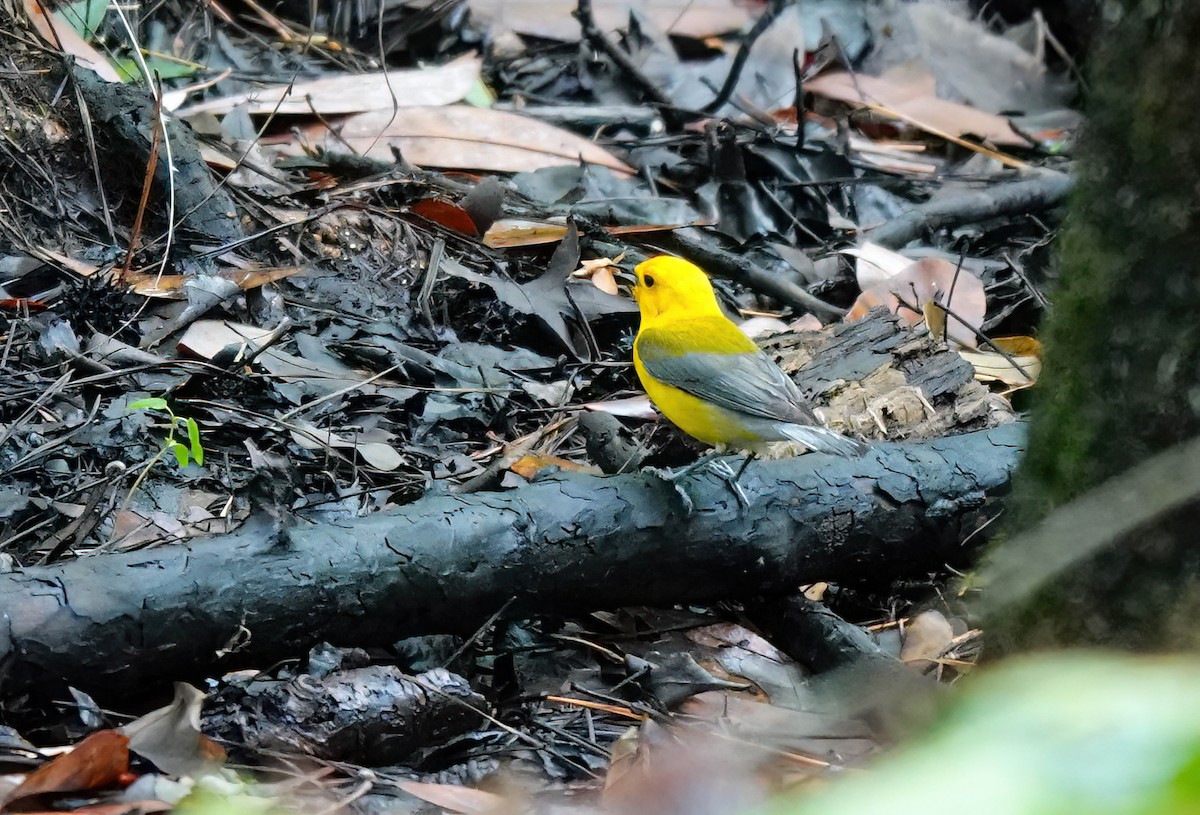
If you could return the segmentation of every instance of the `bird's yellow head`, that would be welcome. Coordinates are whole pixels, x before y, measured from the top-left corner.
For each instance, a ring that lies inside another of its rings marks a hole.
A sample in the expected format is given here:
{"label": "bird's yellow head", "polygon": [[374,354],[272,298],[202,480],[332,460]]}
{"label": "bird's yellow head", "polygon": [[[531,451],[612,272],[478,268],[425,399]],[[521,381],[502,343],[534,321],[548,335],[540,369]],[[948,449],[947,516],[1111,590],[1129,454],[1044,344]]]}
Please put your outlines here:
{"label": "bird's yellow head", "polygon": [[684,316],[701,316],[721,313],[713,288],[706,274],[700,268],[685,260],[669,256],[656,256],[641,263],[633,270],[637,281],[633,288],[633,295],[638,304],[643,320],[649,320],[669,312]]}

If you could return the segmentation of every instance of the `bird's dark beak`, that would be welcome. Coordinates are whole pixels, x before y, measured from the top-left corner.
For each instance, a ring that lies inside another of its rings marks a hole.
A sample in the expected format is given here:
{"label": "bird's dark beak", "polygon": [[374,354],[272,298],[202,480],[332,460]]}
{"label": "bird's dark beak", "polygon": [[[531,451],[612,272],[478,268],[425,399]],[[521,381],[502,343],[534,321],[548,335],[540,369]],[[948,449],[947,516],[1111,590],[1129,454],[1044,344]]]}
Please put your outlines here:
{"label": "bird's dark beak", "polygon": [[613,273],[613,279],[617,282],[619,286],[624,287],[632,291],[637,285],[637,278],[632,272],[622,269]]}

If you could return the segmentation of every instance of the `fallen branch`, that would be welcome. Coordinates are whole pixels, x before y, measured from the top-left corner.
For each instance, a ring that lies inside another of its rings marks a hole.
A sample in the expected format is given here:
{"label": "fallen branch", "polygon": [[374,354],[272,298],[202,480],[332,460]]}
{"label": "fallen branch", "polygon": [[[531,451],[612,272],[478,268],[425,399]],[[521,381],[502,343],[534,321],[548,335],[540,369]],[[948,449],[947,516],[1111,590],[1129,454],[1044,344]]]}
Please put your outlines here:
{"label": "fallen branch", "polygon": [[1055,171],[1027,180],[992,185],[984,189],[936,198],[894,219],[867,231],[869,241],[891,248],[902,247],[926,233],[937,229],[981,222],[995,218],[1046,210],[1063,202],[1073,185],[1073,178]]}
{"label": "fallen branch", "polygon": [[1006,488],[1023,443],[1023,427],[1008,426],[922,443],[880,443],[861,459],[841,459],[820,455],[751,464],[741,479],[751,507],[743,512],[724,482],[705,472],[684,480],[698,512],[687,517],[672,487],[652,474],[599,477],[565,473],[508,492],[431,496],[396,510],[341,524],[308,524],[277,531],[264,518],[200,543],[88,558],[0,575],[0,606],[7,626],[0,635],[0,693],[10,698],[40,682],[44,690],[57,691],[62,680],[91,693],[143,692],[150,682],[248,666],[264,667],[324,639],[339,645],[382,645],[411,634],[471,630],[513,598],[512,614],[573,612],[632,604],[676,604],[788,591],[794,584],[822,579],[885,581],[962,557],[961,541],[992,513],[987,500]]}

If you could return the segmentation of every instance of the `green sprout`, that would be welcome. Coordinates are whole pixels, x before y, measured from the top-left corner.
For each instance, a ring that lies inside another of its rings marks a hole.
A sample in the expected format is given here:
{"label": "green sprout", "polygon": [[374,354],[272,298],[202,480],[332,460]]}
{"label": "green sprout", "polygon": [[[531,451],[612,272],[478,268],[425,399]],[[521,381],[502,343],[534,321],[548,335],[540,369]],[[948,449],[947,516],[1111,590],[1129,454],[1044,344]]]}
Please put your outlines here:
{"label": "green sprout", "polygon": [[[177,416],[172,410],[165,399],[156,397],[137,400],[127,406],[127,410],[162,410],[168,414],[169,419],[168,423],[153,425],[167,428],[167,434],[162,447],[151,462],[151,467],[168,449],[172,452],[181,469],[187,467],[190,459],[194,459],[197,464],[204,465],[204,450],[201,442],[199,425],[194,418]],[[186,434],[188,444],[182,443],[176,435],[181,427]]]}

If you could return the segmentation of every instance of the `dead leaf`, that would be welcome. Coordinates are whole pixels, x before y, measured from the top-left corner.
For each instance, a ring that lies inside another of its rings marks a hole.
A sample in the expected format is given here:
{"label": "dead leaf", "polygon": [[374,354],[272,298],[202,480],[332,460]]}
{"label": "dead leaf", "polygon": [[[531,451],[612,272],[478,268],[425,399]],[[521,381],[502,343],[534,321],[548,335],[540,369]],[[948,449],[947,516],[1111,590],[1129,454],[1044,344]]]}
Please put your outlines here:
{"label": "dead leaf", "polygon": [[923,669],[928,667],[945,652],[954,636],[950,622],[938,610],[931,610],[922,613],[911,619],[904,629],[904,637],[900,655],[901,661]]}
{"label": "dead leaf", "polygon": [[847,322],[859,319],[878,306],[885,306],[909,325],[917,325],[924,320],[923,309],[926,303],[935,302],[954,314],[946,317],[946,334],[951,340],[967,348],[975,348],[977,341],[976,331],[982,326],[986,313],[986,298],[982,282],[975,274],[943,258],[925,258],[912,263],[902,272],[863,292],[855,302],[846,318]]}
{"label": "dead leaf", "polygon": [[[750,23],[748,4],[724,0],[656,0],[649,2],[632,0],[593,0],[593,15],[598,27],[605,32],[628,26],[630,11],[634,9],[648,18],[655,27],[669,34],[701,40],[741,29]],[[505,29],[538,38],[568,42],[578,41],[581,36],[580,24],[571,16],[576,4],[575,0],[469,0],[472,16],[492,24],[492,36]]]}
{"label": "dead leaf", "polygon": [[755,315],[739,324],[738,328],[748,337],[752,339],[788,332],[789,328],[788,324],[776,317]]}
{"label": "dead leaf", "polygon": [[396,786],[417,798],[449,812],[470,815],[502,811],[507,802],[504,797],[488,792],[455,785],[401,780],[396,782]]}
{"label": "dead leaf", "polygon": [[[184,275],[160,275],[137,273],[131,273],[124,278],[135,293],[149,298],[183,300],[188,299],[184,287],[191,277]],[[301,271],[300,266],[288,266],[284,267],[264,267],[246,270],[234,269],[218,269],[217,277],[232,281],[244,291],[248,291],[278,280],[287,278]]]}
{"label": "dead leaf", "polygon": [[[461,105],[449,105],[442,107],[407,107],[402,116],[394,116],[392,110],[374,111],[349,117],[340,124],[340,138],[335,137],[322,126],[307,128],[306,135],[313,141],[325,140],[327,150],[344,151],[347,147],[366,157],[389,161],[393,158],[391,148],[397,148],[405,160],[417,166],[502,172],[527,172],[548,167],[577,164],[581,161],[604,166],[630,176],[634,170],[600,146],[570,132],[516,113]],[[295,154],[300,151],[295,144],[287,144],[283,151]]]}
{"label": "dead leaf", "polygon": [[613,272],[611,267],[604,267],[593,272],[589,278],[594,286],[604,292],[611,295],[616,296],[619,294],[619,287],[614,277]]}
{"label": "dead leaf", "polygon": [[1015,389],[1019,389],[1031,386],[1039,379],[1042,367],[1041,356],[1041,344],[1034,338],[1023,336],[994,338],[992,342],[1010,355],[1011,360],[1003,355],[992,350],[960,351],[960,355],[975,368],[975,378],[980,381],[998,381]]}
{"label": "dead leaf", "polygon": [[619,287],[614,275],[614,269],[620,269],[619,265],[625,256],[623,252],[615,259],[606,257],[581,260],[579,268],[572,272],[572,277],[577,278],[588,279],[599,290],[613,296],[619,296]]}
{"label": "dead leaf", "polygon": [[290,84],[276,83],[243,93],[204,101],[178,109],[177,116],[186,117],[201,113],[223,114],[242,104],[250,114],[309,114],[315,112],[327,116],[374,111],[386,111],[386,118],[393,115],[394,108],[446,105],[462,100],[478,80],[481,62],[477,56],[469,54],[437,67],[356,74],[343,73]]}
{"label": "dead leaf", "polygon": [[[290,431],[293,439],[300,447],[311,450],[317,450],[326,447],[356,451],[367,464],[378,470],[390,472],[400,467],[404,461],[403,456],[391,445],[383,440],[374,440],[372,432],[341,431],[337,433],[319,428],[315,425],[292,417],[287,423],[296,429]],[[391,439],[391,434],[383,434],[387,438]]]}
{"label": "dead leaf", "polygon": [[867,241],[858,247],[844,249],[839,253],[856,257],[855,267],[856,281],[861,293],[905,271],[913,263],[912,259],[878,244]]}
{"label": "dead leaf", "polygon": [[[307,345],[320,345],[319,340],[300,333],[293,338],[306,356],[299,356],[268,348],[255,356],[255,363],[283,383],[281,393],[295,404],[301,404],[306,394],[323,395],[346,389],[355,389],[364,394],[382,394],[401,401],[412,395],[413,391],[390,380],[348,367],[330,354],[317,354],[314,349],[306,350]],[[222,320],[196,320],[184,333],[176,346],[181,352],[209,360],[224,352],[235,361],[259,349],[273,336],[274,330]]]}
{"label": "dead leaf", "polygon": [[972,136],[997,145],[1027,147],[1029,142],[1016,133],[1007,119],[969,106],[937,98],[934,78],[927,74],[900,79],[851,74],[844,71],[830,71],[805,82],[805,91],[853,105],[881,106],[902,115],[918,128],[948,133],[960,138]]}
{"label": "dead leaf", "polygon": [[48,9],[48,5],[40,0],[24,0],[25,11],[40,36],[52,47],[61,47],[64,53],[74,56],[79,65],[92,71],[106,81],[120,83],[121,78],[118,72],[99,51],[85,41],[80,34],[56,12],[48,16],[43,12]]}
{"label": "dead leaf", "polygon": [[599,475],[603,473],[598,467],[578,463],[556,456],[530,454],[520,457],[507,468],[528,481],[533,480],[539,473],[548,468],[553,468],[573,472],[586,473]]}
{"label": "dead leaf", "polygon": [[[537,221],[521,219],[502,219],[495,222],[483,236],[483,243],[492,248],[513,248],[551,243],[561,240],[566,233],[566,221]],[[713,225],[713,221],[701,219],[693,222],[672,224],[629,224],[604,226],[605,231],[613,235],[641,234],[668,231],[690,226],[700,227]]]}
{"label": "dead leaf", "polygon": [[[183,285],[194,277],[182,275],[162,275],[132,272],[124,280],[135,293],[152,298],[182,300],[188,299]],[[250,290],[295,274],[302,270],[297,266],[270,267],[249,266],[245,268],[219,269],[216,276],[234,283],[244,290]],[[93,263],[72,258],[45,247],[39,247],[38,254],[47,260],[51,260],[83,277],[91,277],[100,272],[102,267]],[[113,269],[105,267],[110,275],[117,273]]]}
{"label": "dead leaf", "polygon": [[205,696],[204,692],[186,683],[176,681],[174,698],[170,704],[146,714],[121,728],[122,732],[129,737],[129,748],[167,773],[175,776],[196,778],[214,771],[222,765],[226,756],[223,748],[200,732],[200,715]]}
{"label": "dead leaf", "polygon": [[615,416],[652,420],[656,419],[660,416],[646,395],[610,400],[602,402],[592,402],[581,405],[582,409],[608,413]]}
{"label": "dead leaf", "polygon": [[458,233],[472,237],[478,237],[479,231],[474,221],[462,207],[452,202],[437,198],[428,198],[416,202],[410,205],[410,209],[413,213]]}
{"label": "dead leaf", "polygon": [[483,236],[483,243],[490,248],[511,248],[551,243],[561,240],[568,230],[565,221],[559,223],[518,219],[502,219],[496,221]]}
{"label": "dead leaf", "polygon": [[92,734],[75,745],[71,751],[57,757],[28,775],[6,798],[4,807],[19,799],[38,794],[95,790],[116,785],[129,770],[129,738],[115,730],[104,730]]}

